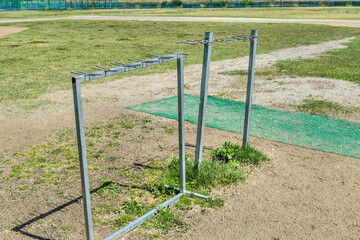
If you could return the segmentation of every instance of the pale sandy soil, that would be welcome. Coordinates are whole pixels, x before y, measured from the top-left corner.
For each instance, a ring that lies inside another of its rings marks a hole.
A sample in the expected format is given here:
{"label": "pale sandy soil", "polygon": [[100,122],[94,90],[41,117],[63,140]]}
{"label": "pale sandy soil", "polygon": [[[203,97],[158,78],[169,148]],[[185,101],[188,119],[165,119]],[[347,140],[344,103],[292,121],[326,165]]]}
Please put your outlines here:
{"label": "pale sandy soil", "polygon": [[[255,138],[251,138],[252,144],[271,157],[272,161],[256,169],[246,183],[231,187],[221,197],[226,200],[226,205],[219,210],[203,214],[200,209],[194,209],[189,220],[194,225],[190,231],[178,239],[360,239],[360,204],[358,200],[360,196],[359,179],[360,170],[359,159],[321,152]],[[101,121],[127,111],[123,107],[176,95],[176,71],[170,71],[166,73],[125,78],[107,83],[83,86],[83,97],[87,100],[84,106],[86,124]],[[56,130],[74,127],[72,99],[71,90],[43,95],[39,100],[50,100],[59,103],[54,106],[28,111],[13,106],[9,112],[9,105],[0,104],[0,120],[0,149],[16,149],[29,147],[45,141],[47,137],[53,137]],[[256,78],[255,87],[254,103],[268,107],[286,106],[299,103],[310,95],[348,105],[348,96],[352,96],[352,106],[360,106],[360,86],[345,81],[319,78],[282,78],[269,80]],[[243,100],[245,95],[245,85],[246,77],[224,75],[219,72],[247,68],[247,57],[211,63],[209,95],[233,94],[235,100]],[[257,68],[268,68],[278,60],[315,57],[328,50],[346,47],[340,43],[351,41],[351,38],[314,45],[280,50],[272,53],[257,56]],[[18,199],[6,204],[7,208],[2,210],[8,222],[20,223],[40,214],[30,199]],[[204,146],[216,147],[225,141],[241,142],[241,135],[214,129],[206,128]],[[186,94],[199,94],[201,65],[193,65],[185,68]],[[147,147],[143,154],[147,157],[165,146],[169,149],[162,155],[168,155],[176,151],[176,139],[171,141],[159,131],[156,143],[153,148]],[[28,239],[23,235],[1,228],[0,239]],[[187,143],[195,144],[196,125],[187,123]],[[62,231],[54,227],[43,230],[43,237],[57,238],[56,231]],[[81,205],[77,204],[66,210],[82,219]],[[137,239],[136,231],[127,235],[124,239]],[[70,239],[81,239],[81,229]],[[159,121],[167,121],[176,127],[176,121],[159,118]],[[52,218],[61,220],[64,213],[57,213]],[[352,120],[360,121],[359,117],[355,115]],[[100,231],[96,236],[104,236]],[[54,199],[56,205],[62,204]],[[13,209],[9,206],[19,206]],[[74,221],[74,216],[69,220]]]}
{"label": "pale sandy soil", "polygon": [[17,33],[25,30],[29,28],[19,27],[1,27],[0,25],[0,37],[5,36],[9,34]]}

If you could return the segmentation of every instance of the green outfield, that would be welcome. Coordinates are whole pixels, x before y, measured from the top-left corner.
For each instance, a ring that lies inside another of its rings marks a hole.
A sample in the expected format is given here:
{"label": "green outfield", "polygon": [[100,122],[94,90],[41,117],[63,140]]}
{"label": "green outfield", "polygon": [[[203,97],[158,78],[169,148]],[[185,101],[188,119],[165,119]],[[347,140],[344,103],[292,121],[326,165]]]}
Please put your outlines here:
{"label": "green outfield", "polygon": [[[111,61],[125,61],[129,58],[137,57],[142,59],[147,53],[162,54],[164,50],[185,52],[190,54],[185,59],[186,65],[202,62],[202,48],[175,44],[176,42],[185,39],[202,39],[205,31],[213,31],[217,37],[223,38],[235,34],[248,34],[252,28],[258,29],[261,40],[258,47],[259,54],[286,48],[317,43],[359,35],[360,29],[356,28],[321,26],[323,25],[247,23],[164,22],[130,21],[87,21],[63,20],[59,21],[29,22],[0,24],[0,26],[27,27],[29,29],[19,33],[5,36],[0,38],[0,70],[0,85],[2,89],[0,93],[0,101],[37,98],[42,94],[71,88],[70,80],[72,75],[71,71],[78,70],[88,72],[92,66],[99,65],[108,66]],[[248,44],[232,43],[224,45],[220,45],[213,51],[212,60],[216,61],[244,56],[248,55]],[[130,74],[147,74],[174,69],[176,65],[163,65],[163,66],[148,68]],[[354,54],[350,51],[344,54]],[[337,65],[337,61],[330,63]],[[130,76],[126,74],[122,76]]]}

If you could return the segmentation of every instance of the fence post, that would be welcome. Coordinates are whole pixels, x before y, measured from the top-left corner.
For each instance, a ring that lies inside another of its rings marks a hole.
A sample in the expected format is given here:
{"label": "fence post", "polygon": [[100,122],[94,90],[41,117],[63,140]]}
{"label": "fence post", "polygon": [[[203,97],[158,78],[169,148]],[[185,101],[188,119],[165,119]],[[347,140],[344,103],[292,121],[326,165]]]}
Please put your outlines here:
{"label": "fence post", "polygon": [[90,193],[89,181],[87,163],[86,150],[85,137],[83,115],[80,82],[76,82],[76,78],[73,78],[73,91],[74,101],[75,117],[77,134],[78,150],[79,158],[82,187],[83,201],[85,220],[86,234],[87,240],[93,240],[93,230],[91,210]]}
{"label": "fence post", "polygon": [[205,39],[203,59],[202,73],[201,86],[200,94],[199,109],[198,119],[197,134],[196,144],[195,163],[195,167],[199,169],[201,164],[202,158],[203,143],[204,131],[205,120],[206,108],[207,98],[208,84],[210,64],[211,54],[211,46],[213,39],[213,32],[205,32]]}
{"label": "fence post", "polygon": [[249,63],[248,72],[247,91],[246,98],[245,117],[244,122],[243,143],[243,147],[247,146],[249,141],[250,122],[251,118],[252,97],[253,95],[254,74],[255,66],[256,49],[257,43],[257,35],[258,31],[257,30],[253,30],[251,31],[250,44],[250,50]]}

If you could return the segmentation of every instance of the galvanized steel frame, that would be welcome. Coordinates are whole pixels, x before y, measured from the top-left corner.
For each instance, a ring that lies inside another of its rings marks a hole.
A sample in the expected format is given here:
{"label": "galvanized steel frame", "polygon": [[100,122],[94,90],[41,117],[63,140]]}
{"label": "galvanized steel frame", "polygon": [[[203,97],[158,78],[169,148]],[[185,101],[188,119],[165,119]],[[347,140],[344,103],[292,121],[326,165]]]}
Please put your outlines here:
{"label": "galvanized steel frame", "polygon": [[217,38],[213,39],[213,32],[206,32],[204,40],[185,40],[177,42],[178,43],[193,45],[195,46],[200,44],[204,44],[203,62],[202,69],[202,75],[200,92],[199,109],[197,131],[196,147],[195,158],[195,167],[200,169],[202,158],[203,144],[205,121],[208,86],[210,65],[211,59],[211,49],[214,42],[226,43],[230,42],[239,41],[239,40],[245,42],[249,40],[250,42],[250,50],[248,72],[247,90],[246,99],[246,103],[244,123],[243,142],[243,147],[248,145],[250,128],[251,114],[252,99],[253,93],[253,88],[255,65],[256,50],[258,34],[258,30],[252,30],[250,35],[237,35],[229,37],[225,39],[221,39]]}
{"label": "galvanized steel frame", "polygon": [[180,185],[179,189],[176,188],[180,193],[170,199],[147,213],[111,235],[104,239],[108,240],[115,239],[129,232],[154,215],[159,208],[168,206],[179,200],[182,195],[187,194],[191,194],[198,197],[207,198],[209,197],[200,194],[191,192],[186,190],[185,154],[185,138],[184,115],[184,85],[183,62],[183,53],[166,52],[170,55],[163,56],[147,55],[147,57],[154,57],[148,60],[134,59],[130,59],[128,60],[136,62],[132,64],[125,64],[118,62],[110,63],[118,67],[112,68],[105,68],[97,65],[94,69],[99,70],[92,73],[88,73],[77,71],[72,73],[79,75],[72,78],[76,127],[79,156],[81,179],[84,211],[86,232],[86,240],[94,240],[92,216],[91,211],[90,190],[87,163],[85,135],[81,93],[81,83],[88,81],[122,73],[177,59],[178,100],[178,116],[179,138]]}

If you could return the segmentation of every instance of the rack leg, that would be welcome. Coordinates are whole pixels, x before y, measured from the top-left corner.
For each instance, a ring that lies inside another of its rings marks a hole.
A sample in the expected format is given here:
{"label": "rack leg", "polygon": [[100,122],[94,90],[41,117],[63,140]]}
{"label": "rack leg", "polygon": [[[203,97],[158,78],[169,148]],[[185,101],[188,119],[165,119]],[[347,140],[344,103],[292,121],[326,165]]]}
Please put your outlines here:
{"label": "rack leg", "polygon": [[75,115],[77,135],[78,147],[80,166],[81,179],[83,199],[84,211],[86,231],[86,240],[93,240],[93,230],[91,210],[90,193],[89,180],[88,173],[86,152],[85,137],[84,126],[82,105],[81,96],[81,91],[80,84],[75,81],[73,84],[73,91],[74,101]]}
{"label": "rack leg", "polygon": [[185,168],[186,170],[185,163],[185,136],[184,115],[184,84],[183,63],[183,57],[181,57],[177,59],[177,67],[178,89],[178,128],[179,134],[178,132],[179,140],[179,153],[180,175],[180,193],[185,193],[186,189],[186,180],[185,176],[186,174]]}
{"label": "rack leg", "polygon": [[257,39],[257,35],[258,31],[256,30],[252,30],[250,35],[254,36],[254,37],[250,39],[250,49],[249,64],[248,71],[247,92],[246,99],[245,116],[244,123],[243,142],[243,146],[247,146],[249,141],[250,122],[251,118],[251,108],[252,104],[253,88],[254,81],[255,59],[256,55]]}
{"label": "rack leg", "polygon": [[[204,131],[205,120],[206,108],[207,98],[208,84],[209,74],[211,55],[211,44],[204,44],[203,64],[202,73],[201,86],[199,106],[198,122],[197,131],[196,147],[195,160],[195,167],[199,169],[201,164],[202,158],[203,143]],[[205,41],[212,42],[213,40],[213,32],[205,32]]]}

